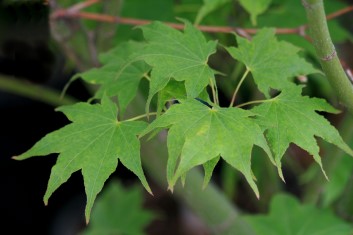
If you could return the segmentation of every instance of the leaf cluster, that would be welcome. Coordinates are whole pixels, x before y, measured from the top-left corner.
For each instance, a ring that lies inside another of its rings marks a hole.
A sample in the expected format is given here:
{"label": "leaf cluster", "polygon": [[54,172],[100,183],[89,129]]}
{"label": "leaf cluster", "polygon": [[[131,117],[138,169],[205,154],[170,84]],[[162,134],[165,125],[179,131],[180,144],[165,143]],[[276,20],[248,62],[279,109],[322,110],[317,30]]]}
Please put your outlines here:
{"label": "leaf cluster", "polygon": [[[168,161],[167,172],[168,187],[172,191],[179,178],[185,183],[188,171],[197,166],[203,166],[205,174],[204,187],[206,187],[217,164],[222,159],[242,174],[258,198],[260,194],[252,168],[252,153],[254,146],[260,147],[277,170],[280,178],[285,181],[281,161],[290,144],[295,144],[310,154],[325,173],[319,153],[318,137],[336,146],[353,157],[353,152],[321,112],[336,113],[340,112],[323,99],[302,95],[303,86],[297,83],[296,77],[323,73],[300,55],[300,48],[288,42],[277,40],[274,28],[263,28],[250,40],[235,34],[236,45],[221,45],[217,41],[209,40],[194,26],[186,20],[182,20],[185,26],[182,32],[172,28],[158,21],[139,27],[143,34],[144,41],[130,41],[122,43],[100,57],[101,66],[75,75],[73,80],[80,78],[92,85],[98,85],[98,89],[90,101],[61,107],[56,110],[64,113],[72,123],[45,136],[29,150],[15,158],[20,160],[36,156],[43,156],[59,152],[58,160],[52,170],[44,198],[45,204],[56,189],[70,178],[71,174],[80,170],[83,176],[87,199],[85,218],[89,220],[94,200],[108,178],[116,169],[119,161],[139,178],[146,190],[152,193],[143,171],[140,156],[140,143],[147,134],[152,137],[162,130],[167,130]],[[233,95],[228,107],[220,107],[218,88],[218,79],[221,74],[209,65],[210,57],[224,49],[234,60],[244,65],[243,75],[235,87]],[[141,86],[141,79],[148,82],[145,114],[127,119],[125,114]],[[239,104],[237,98],[238,92],[245,80],[253,80],[262,99]],[[252,23],[257,24],[256,18],[267,9],[271,1],[238,1],[250,13]],[[205,1],[204,7],[200,10],[196,21],[200,22],[210,11],[230,1],[219,1],[216,5],[211,1]],[[150,123],[138,119],[155,116]]]}

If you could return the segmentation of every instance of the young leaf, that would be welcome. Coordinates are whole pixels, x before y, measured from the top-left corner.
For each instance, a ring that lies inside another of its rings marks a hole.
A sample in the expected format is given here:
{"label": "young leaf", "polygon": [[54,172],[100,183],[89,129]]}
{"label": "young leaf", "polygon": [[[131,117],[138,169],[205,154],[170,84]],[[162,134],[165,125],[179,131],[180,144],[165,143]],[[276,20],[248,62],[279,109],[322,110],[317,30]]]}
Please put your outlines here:
{"label": "young leaf", "polygon": [[250,15],[251,17],[251,21],[253,25],[256,25],[257,23],[256,19],[258,15],[259,15],[265,12],[269,6],[272,0],[239,0],[239,2]]}
{"label": "young leaf", "polygon": [[44,156],[53,153],[60,153],[56,164],[52,169],[44,199],[45,205],[52,194],[58,187],[69,179],[72,173],[81,170],[84,180],[85,189],[87,197],[87,201],[85,213],[87,222],[89,221],[90,214],[92,206],[97,194],[101,191],[104,183],[115,170],[119,159],[122,164],[137,175],[146,189],[151,192],[143,172],[140,159],[140,143],[137,137],[138,133],[146,127],[146,123],[139,121],[131,121],[121,122],[117,121],[117,107],[110,99],[104,96],[101,103],[93,105],[86,103],[79,103],[69,106],[64,106],[57,109],[63,112],[73,123],[66,126],[47,135],[34,145],[31,149],[15,158],[19,160],[26,159],[35,156]]}
{"label": "young leaf", "polygon": [[135,52],[141,50],[145,44],[131,41],[129,42],[123,43],[101,56],[100,59],[104,65],[99,68],[94,68],[74,76],[76,77],[80,77],[87,82],[93,84],[99,84],[100,86],[98,90],[95,94],[94,98],[101,98],[105,94],[108,96],[117,96],[120,109],[120,115],[122,116],[128,105],[136,95],[139,84],[142,77],[151,69],[145,62],[136,58]]}
{"label": "young leaf", "polygon": [[280,175],[283,179],[281,168],[281,159],[290,143],[294,143],[311,154],[322,169],[321,158],[319,155],[319,147],[314,136],[320,137],[328,142],[337,146],[353,157],[353,152],[348,145],[344,143],[338,132],[323,116],[319,115],[316,111],[323,111],[333,113],[339,112],[324,100],[316,98],[311,98],[301,95],[302,86],[292,86],[282,91],[280,95],[252,109],[253,112],[257,114],[256,118],[260,124],[266,129],[266,136],[270,146],[274,154],[276,164]]}
{"label": "young leaf", "polygon": [[229,164],[240,171],[245,177],[257,196],[259,196],[258,190],[253,178],[251,167],[251,152],[254,144],[259,146],[265,150],[271,159],[271,153],[261,130],[254,120],[248,117],[253,116],[251,112],[237,108],[225,108],[215,107],[211,108],[196,100],[191,100],[181,101],[181,104],[174,105],[147,127],[141,134],[142,136],[156,129],[169,128],[167,143],[169,155],[167,169],[167,175],[169,187],[172,188],[179,177],[195,166],[207,163],[211,165],[205,165],[206,173],[206,181],[214,167],[214,162],[209,162],[220,156]]}
{"label": "young leaf", "polygon": [[148,107],[150,102],[154,95],[165,87],[172,77],[177,81],[185,81],[186,95],[190,98],[196,98],[208,84],[213,80],[213,84],[215,84],[214,72],[207,64],[208,59],[211,54],[215,53],[217,43],[214,41],[206,41],[202,33],[189,23],[185,21],[185,28],[183,33],[164,24],[159,22],[155,22],[141,27],[145,38],[149,43],[140,53],[146,62],[153,67],[151,75],[150,88],[147,106]]}
{"label": "young leaf", "polygon": [[238,44],[238,48],[232,47],[226,48],[232,57],[244,63],[249,71],[251,72],[256,83],[259,89],[265,96],[269,97],[269,92],[270,88],[278,89],[280,90],[292,84],[288,79],[300,75],[306,75],[314,73],[321,73],[297,54],[300,49],[284,41],[277,41],[274,29],[265,28],[260,30],[251,42],[244,38],[237,36],[236,37]]}
{"label": "young leaf", "polygon": [[258,235],[298,235],[302,234],[319,235],[350,235],[353,231],[352,225],[335,216],[331,211],[316,208],[312,205],[301,205],[295,197],[283,194],[278,194],[273,199],[270,206],[270,210],[268,215],[260,215],[244,216],[244,219],[250,223]]}
{"label": "young leaf", "polygon": [[97,200],[92,210],[91,222],[87,229],[83,231],[82,235],[104,235],[113,234],[136,235],[141,235],[145,234],[143,230],[153,219],[155,217],[153,213],[147,210],[143,209],[143,195],[139,187],[135,186],[128,188],[124,188],[119,182],[113,181],[106,186]]}

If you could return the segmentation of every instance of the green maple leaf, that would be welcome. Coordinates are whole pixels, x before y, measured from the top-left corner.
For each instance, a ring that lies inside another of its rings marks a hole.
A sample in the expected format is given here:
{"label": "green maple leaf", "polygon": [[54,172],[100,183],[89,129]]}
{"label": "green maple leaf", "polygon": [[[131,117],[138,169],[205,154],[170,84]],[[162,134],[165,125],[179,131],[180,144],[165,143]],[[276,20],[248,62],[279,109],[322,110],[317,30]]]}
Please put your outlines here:
{"label": "green maple leaf", "polygon": [[155,217],[154,213],[147,210],[143,209],[143,195],[140,187],[136,186],[125,188],[117,181],[112,181],[104,189],[102,193],[98,198],[92,210],[91,223],[81,235],[104,235],[113,234],[136,235],[146,234],[142,231]]}
{"label": "green maple leaf", "polygon": [[258,15],[259,15],[265,12],[269,6],[272,0],[239,0],[239,2],[250,15],[251,17],[251,21],[253,25],[256,25],[257,23],[256,19]]}
{"label": "green maple leaf", "polygon": [[260,91],[268,97],[270,88],[278,89],[280,90],[293,84],[288,79],[296,76],[312,74],[313,73],[320,73],[320,72],[298,55],[299,48],[291,44],[284,41],[278,41],[276,38],[274,29],[265,28],[260,30],[252,40],[252,42],[244,38],[237,36],[236,37],[238,44],[238,48],[232,47],[226,48],[231,55],[231,56],[245,64],[247,68],[252,74],[255,81]]}
{"label": "green maple leaf", "polygon": [[145,38],[147,41],[147,45],[140,53],[141,57],[152,67],[149,95],[147,103],[147,108],[154,95],[165,87],[172,77],[177,81],[185,81],[185,85],[186,93],[189,98],[195,98],[201,93],[208,84],[215,84],[214,72],[207,64],[208,59],[211,54],[215,53],[217,43],[214,41],[207,41],[199,30],[194,27],[189,23],[185,21],[185,28],[183,33],[164,24],[159,22],[155,22],[141,27]]}
{"label": "green maple leaf", "polygon": [[251,117],[254,113],[237,108],[224,108],[216,107],[210,108],[197,100],[193,100],[179,101],[182,103],[174,105],[147,127],[141,134],[141,137],[152,131],[169,128],[167,143],[169,156],[167,167],[167,176],[169,188],[173,188],[178,178],[186,174],[187,171],[196,166],[207,163],[205,167],[206,171],[206,179],[210,175],[209,171],[213,170],[216,159],[220,156],[229,164],[240,171],[245,177],[257,196],[259,196],[258,190],[253,178],[251,167],[251,152],[254,145],[259,146],[266,151],[270,158],[272,157],[264,136],[260,128]]}
{"label": "green maple leaf", "polygon": [[269,214],[263,215],[244,216],[245,220],[249,222],[256,232],[255,234],[262,235],[298,235],[302,234],[319,235],[329,235],[333,234],[338,235],[350,235],[353,231],[352,225],[334,215],[330,210],[324,209],[319,209],[314,206],[309,204],[305,205],[301,205],[295,197],[284,194],[277,194],[271,202]]}
{"label": "green maple leaf", "polygon": [[347,144],[343,141],[338,132],[323,116],[319,115],[316,111],[322,111],[332,113],[337,113],[338,111],[328,104],[325,100],[316,98],[311,98],[301,95],[302,86],[293,86],[282,91],[280,95],[250,110],[257,114],[256,118],[266,131],[266,136],[270,146],[274,154],[276,164],[280,175],[283,179],[281,168],[281,160],[290,143],[293,143],[310,153],[322,169],[321,157],[319,155],[319,148],[315,136],[335,145],[353,157],[353,152]]}
{"label": "green maple leaf", "polygon": [[140,159],[140,143],[137,137],[138,133],[146,127],[146,123],[139,121],[123,121],[121,122],[117,120],[117,108],[115,104],[104,95],[101,104],[92,105],[87,103],[79,103],[69,106],[64,106],[57,109],[65,114],[73,123],[66,126],[47,135],[35,144],[31,149],[15,158],[19,160],[26,159],[35,156],[44,156],[53,153],[60,153],[56,164],[52,169],[46,192],[44,196],[44,201],[46,205],[48,200],[52,194],[58,187],[69,179],[72,173],[81,170],[84,180],[85,189],[87,197],[87,203],[85,212],[87,223],[89,219],[92,206],[97,194],[101,191],[104,183],[115,170],[119,159],[122,164],[137,175],[146,189],[151,192],[143,172]]}
{"label": "green maple leaf", "polygon": [[138,58],[135,52],[141,50],[145,46],[145,44],[132,41],[128,41],[130,42],[123,43],[106,53],[100,56],[100,60],[103,64],[103,66],[98,68],[94,68],[82,73],[76,75],[75,78],[80,77],[87,82],[93,84],[99,84],[100,86],[95,94],[94,98],[101,98],[104,94],[108,96],[117,96],[120,110],[120,116],[124,113],[128,105],[136,95],[141,78],[149,72],[150,68],[145,62]]}

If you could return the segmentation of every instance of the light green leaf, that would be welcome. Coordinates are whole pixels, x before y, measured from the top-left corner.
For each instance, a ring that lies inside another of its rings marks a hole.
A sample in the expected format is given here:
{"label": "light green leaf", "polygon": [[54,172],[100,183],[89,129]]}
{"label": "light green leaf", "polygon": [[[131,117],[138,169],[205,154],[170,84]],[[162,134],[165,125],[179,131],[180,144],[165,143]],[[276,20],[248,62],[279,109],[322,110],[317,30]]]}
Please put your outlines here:
{"label": "light green leaf", "polygon": [[272,0],[239,0],[239,2],[250,15],[251,17],[252,24],[255,25],[257,24],[256,17],[257,19],[257,16],[265,12],[269,6]]}
{"label": "light green leaf", "polygon": [[196,98],[212,80],[215,85],[214,71],[207,65],[208,58],[212,54],[216,52],[216,41],[207,41],[200,31],[187,22],[185,24],[184,33],[158,22],[153,23],[142,27],[144,36],[149,44],[142,50],[141,55],[147,63],[153,67],[151,74],[150,88],[148,100],[146,106],[148,107],[152,97],[166,86],[172,77],[177,81],[185,81],[185,86],[187,97]]}
{"label": "light green leaf", "polygon": [[198,12],[197,16],[196,17],[195,24],[198,25],[202,20],[202,19],[210,13],[222,6],[232,1],[233,0],[204,0],[204,3]]}
{"label": "light green leaf", "polygon": [[300,49],[284,41],[278,41],[276,38],[274,29],[263,28],[259,31],[255,37],[250,41],[244,38],[237,36],[236,37],[238,44],[238,48],[232,47],[228,47],[227,49],[231,56],[245,64],[252,74],[255,81],[260,91],[268,97],[270,88],[278,89],[280,90],[292,84],[288,79],[301,75],[306,75],[314,73],[321,73],[297,54]]}
{"label": "light green leaf", "polygon": [[325,235],[348,235],[352,234],[353,230],[351,225],[336,216],[329,210],[318,209],[311,205],[301,205],[295,197],[283,194],[278,194],[273,199],[270,206],[270,212],[266,215],[243,216],[253,227],[257,235]]}
{"label": "light green leaf", "polygon": [[140,143],[137,137],[138,133],[146,127],[146,123],[139,121],[127,121],[119,122],[117,119],[117,108],[115,104],[105,96],[100,104],[91,105],[87,103],[79,103],[69,106],[64,106],[57,109],[64,113],[72,123],[47,135],[35,144],[31,149],[15,158],[19,160],[26,159],[35,156],[44,156],[53,153],[60,153],[57,160],[56,164],[52,169],[44,199],[45,205],[55,190],[69,179],[72,173],[81,170],[84,180],[85,189],[87,197],[87,201],[85,213],[87,222],[89,220],[91,209],[96,196],[101,190],[104,183],[115,170],[119,159],[122,164],[137,175],[146,189],[151,192],[142,169],[140,157]]}
{"label": "light green leaf", "polygon": [[91,221],[88,227],[83,231],[82,235],[104,235],[113,234],[136,235],[141,235],[146,234],[143,230],[155,217],[153,213],[144,209],[143,208],[143,195],[140,189],[140,187],[136,186],[125,188],[117,181],[111,181],[104,189],[101,194],[97,199],[92,211]]}
{"label": "light green leaf", "polygon": [[104,94],[108,96],[117,96],[120,110],[120,116],[124,113],[128,105],[136,95],[139,84],[142,77],[149,72],[150,68],[145,62],[137,58],[134,54],[137,51],[142,50],[145,44],[131,41],[129,42],[123,43],[106,53],[100,56],[100,60],[104,65],[99,68],[94,68],[74,76],[76,77],[80,77],[87,82],[93,84],[99,84],[100,86],[98,90],[95,94],[94,98],[101,98]]}
{"label": "light green leaf", "polygon": [[343,141],[338,132],[323,116],[319,115],[316,111],[321,111],[333,113],[339,112],[324,100],[316,98],[311,98],[301,95],[302,86],[293,86],[282,91],[282,93],[273,99],[258,106],[251,110],[257,114],[258,123],[266,130],[266,136],[270,146],[274,154],[276,164],[280,175],[283,179],[281,168],[281,160],[290,143],[293,143],[310,153],[322,169],[321,157],[319,155],[319,148],[315,136],[335,145],[353,157],[353,152],[347,144]]}
{"label": "light green leaf", "polygon": [[[211,108],[196,100],[191,100],[183,101],[179,104],[174,105],[147,127],[141,134],[141,136],[145,135],[149,132],[163,128],[169,128],[167,143],[169,155],[167,169],[167,177],[170,189],[172,189],[178,178],[197,165],[208,164],[212,161],[220,156],[229,164],[240,171],[245,177],[257,196],[259,196],[258,190],[253,178],[251,167],[251,152],[254,145],[260,146],[272,158],[271,153],[267,145],[266,141],[260,128],[251,117],[254,113],[237,108],[225,108],[215,107]],[[213,168],[206,165],[206,183]]]}

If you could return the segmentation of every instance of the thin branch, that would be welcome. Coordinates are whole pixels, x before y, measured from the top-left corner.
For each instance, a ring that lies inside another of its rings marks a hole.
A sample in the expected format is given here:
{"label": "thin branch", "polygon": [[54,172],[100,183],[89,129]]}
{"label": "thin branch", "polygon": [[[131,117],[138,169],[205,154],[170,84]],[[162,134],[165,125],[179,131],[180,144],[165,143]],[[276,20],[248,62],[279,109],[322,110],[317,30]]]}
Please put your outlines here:
{"label": "thin branch", "polygon": [[[341,103],[348,108],[348,109],[353,115],[353,88],[352,84],[350,80],[343,69],[339,59],[334,45],[331,39],[327,24],[325,13],[323,0],[302,0],[303,5],[307,14],[308,24],[310,27],[311,36],[313,40],[313,45],[315,49],[323,70],[332,88],[335,92]],[[341,10],[337,13],[331,14],[331,18],[348,12],[352,10],[351,8],[345,10]]]}
{"label": "thin branch", "polygon": [[67,9],[68,12],[73,13],[81,11],[81,10],[90,6],[96,3],[98,3],[102,0],[86,0],[88,1],[81,2],[74,5]]}
{"label": "thin branch", "polygon": [[35,100],[57,107],[57,106],[73,104],[79,101],[74,98],[69,96],[61,97],[60,92],[48,87],[43,86],[31,83],[31,82],[10,76],[0,74],[0,90],[21,96]]}
{"label": "thin branch", "polygon": [[[148,24],[152,22],[151,20],[148,20],[132,18],[118,17],[109,15],[93,13],[85,12],[76,12],[63,9],[55,10],[51,15],[51,19],[70,18],[79,18],[97,21],[109,23],[121,24],[138,26]],[[203,32],[216,33],[231,33],[235,32],[240,35],[255,34],[257,33],[258,29],[254,28],[247,28],[224,26],[212,26],[200,25],[196,27]],[[305,25],[301,25],[295,28],[276,28],[276,34],[297,34],[306,38],[305,29],[309,26]],[[353,11],[353,6],[349,6],[343,9],[342,9],[330,14],[326,18],[327,20],[331,20],[338,17]],[[165,24],[176,29],[183,29],[185,25],[181,24],[168,22],[165,22]]]}
{"label": "thin branch", "polygon": [[332,13],[327,15],[326,18],[328,20],[330,20],[338,17],[348,13],[352,11],[353,11],[353,5],[352,5]]}

